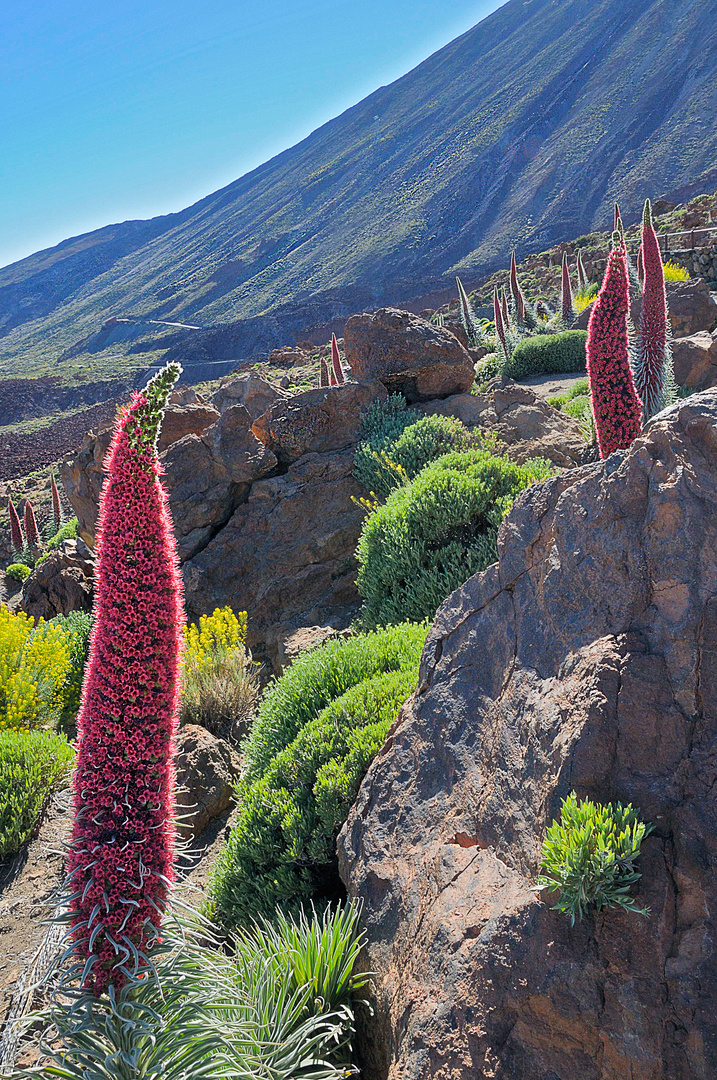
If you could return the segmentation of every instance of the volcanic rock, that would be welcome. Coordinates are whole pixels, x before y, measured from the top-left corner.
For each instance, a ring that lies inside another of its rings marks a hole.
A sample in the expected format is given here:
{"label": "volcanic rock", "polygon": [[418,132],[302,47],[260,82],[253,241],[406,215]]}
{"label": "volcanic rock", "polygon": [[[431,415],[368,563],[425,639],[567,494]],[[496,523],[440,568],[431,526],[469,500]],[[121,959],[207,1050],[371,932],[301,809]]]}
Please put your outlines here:
{"label": "volcanic rock", "polygon": [[253,421],[268,409],[276,400],[280,400],[286,397],[281,390],[266,380],[256,375],[246,374],[232,379],[222,384],[212,397],[212,403],[221,412],[233,405],[242,404],[249,412]]}
{"label": "volcanic rock", "polygon": [[507,455],[520,464],[532,457],[543,457],[560,466],[574,466],[584,460],[586,443],[577,420],[559,411],[528,387],[507,381],[496,383],[484,393],[455,395],[444,400],[420,405],[421,411],[428,415],[435,414],[455,416],[469,428],[478,427],[493,432],[499,440],[507,446]]}
{"label": "volcanic rock", "polygon": [[299,393],[289,398],[275,401],[266,412],[255,421],[252,429],[257,438],[276,455],[281,464],[291,464],[307,453],[323,453],[343,449],[357,442],[365,410],[373,401],[387,396],[381,381],[360,382],[348,382],[340,386],[317,388]]}
{"label": "volcanic rock", "polygon": [[466,392],[471,388],[475,375],[472,358],[453,332],[442,327],[436,326],[413,314],[393,308],[383,308],[372,314],[353,315],[347,321],[344,334],[346,358],[355,377],[359,379],[380,379],[389,392],[399,392],[410,402],[439,398]]}
{"label": "volcanic rock", "polygon": [[187,724],[179,728],[175,761],[177,786],[176,797],[176,806],[179,819],[178,832],[183,839],[194,838],[206,828],[211,821],[229,807],[234,799],[233,783],[240,773],[240,762],[228,744],[200,726]]}
{"label": "volcanic rock", "polygon": [[[717,320],[717,304],[713,301],[709,288],[704,280],[698,278],[687,281],[668,282],[666,286],[671,329],[674,339],[691,336],[701,331],[711,331]],[[638,295],[633,298],[631,305],[631,312],[634,325],[639,329],[641,316],[642,296]]]}
{"label": "volcanic rock", "polygon": [[94,562],[93,554],[82,539],[67,539],[38,564],[24,584],[20,606],[27,615],[49,619],[59,614],[66,615],[75,610],[90,611],[92,607]]}
{"label": "volcanic rock", "polygon": [[[363,1031],[362,1075],[369,1080],[626,1080],[704,1080],[717,1074],[717,590],[717,390],[692,396],[658,415],[628,450],[530,488],[518,497],[499,534],[499,561],[451,595],[439,609],[423,655],[417,693],[404,707],[362,785],[338,844],[341,874],[350,894],[364,900],[365,966],[375,972],[374,1017]],[[655,830],[643,843],[635,899],[650,910],[649,919],[611,907],[574,924],[533,893],[545,831],[572,789],[601,802],[631,802]]]}
{"label": "volcanic rock", "polygon": [[695,390],[707,389],[717,384],[717,331],[713,334],[703,331],[688,337],[684,337],[673,342],[672,348],[675,378],[678,385]]}

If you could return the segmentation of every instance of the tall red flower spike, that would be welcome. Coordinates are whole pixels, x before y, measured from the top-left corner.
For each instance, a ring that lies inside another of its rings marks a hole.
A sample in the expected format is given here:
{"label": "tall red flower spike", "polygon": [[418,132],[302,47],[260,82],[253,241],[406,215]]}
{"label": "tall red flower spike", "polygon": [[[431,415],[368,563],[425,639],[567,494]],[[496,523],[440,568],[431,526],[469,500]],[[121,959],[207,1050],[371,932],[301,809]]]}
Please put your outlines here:
{"label": "tall red flower spike", "polygon": [[596,430],[601,457],[605,458],[615,450],[627,448],[640,433],[642,405],[635,390],[629,359],[628,315],[629,309],[629,284],[625,243],[621,234],[616,231],[613,235],[613,247],[609,254],[602,287],[594,303],[588,326],[587,352],[587,368]]}
{"label": "tall red flower spike", "polygon": [[670,350],[668,342],[668,311],[663,264],[657,235],[652,222],[651,205],[649,199],[645,203],[643,218],[641,252],[643,261],[644,283],[637,357],[634,367],[635,388],[643,403],[643,423],[670,403],[674,396],[674,383]]}
{"label": "tall red flower spike", "polygon": [[25,534],[28,546],[33,547],[38,547],[40,543],[39,533],[35,516],[34,510],[30,502],[26,500],[24,510],[24,522]]}
{"label": "tall red flower spike", "polygon": [[641,242],[638,254],[637,270],[638,278],[640,283],[644,283],[644,265],[643,246]]}
{"label": "tall red flower spike", "polygon": [[582,250],[578,248],[577,265],[578,287],[581,292],[585,290],[588,284],[587,277],[582,258]]}
{"label": "tall red flower spike", "polygon": [[182,369],[170,363],[149,382],[117,419],[105,466],[107,474],[100,502],[93,630],[78,722],[79,746],[74,782],[74,824],[67,871],[72,893],[68,900],[75,954],[83,964],[81,983],[98,997],[110,986],[118,988],[147,964],[147,951],[156,940],[172,879],[175,837],[173,752],[179,700],[184,614],[176,545],[155,447],[167,398]]}
{"label": "tall red flower spike", "polygon": [[501,311],[504,329],[508,330],[511,324],[510,314],[506,292],[504,288],[501,288],[500,293],[500,297]]}
{"label": "tall red flower spike", "polygon": [[8,510],[10,522],[11,540],[14,549],[18,554],[24,549],[25,543],[21,523],[17,511],[11,498],[8,498]]}
{"label": "tall red flower spike", "polygon": [[506,359],[508,355],[504,321],[497,287],[494,287],[494,294],[493,302],[494,310],[494,317],[496,333]]}
{"label": "tall red flower spike", "polygon": [[572,324],[575,318],[569,269],[567,252],[563,251],[562,264],[561,299],[561,312],[563,321],[567,324]]}
{"label": "tall red flower spike", "polygon": [[319,387],[327,387],[330,385],[329,370],[325,359],[321,356],[320,361],[320,366]]}
{"label": "tall red flower spike", "polygon": [[58,532],[62,524],[62,511],[59,494],[54,475],[51,476],[51,488],[54,524],[56,534]]}
{"label": "tall red flower spike", "polygon": [[519,283],[517,273],[517,265],[514,251],[511,258],[510,277],[510,287],[515,307],[516,319],[519,324],[525,322],[525,301]]}
{"label": "tall red flower spike", "polygon": [[345,377],[339,351],[337,339],[335,333],[332,336],[331,346],[332,354],[332,365],[336,385],[342,385],[345,381]]}

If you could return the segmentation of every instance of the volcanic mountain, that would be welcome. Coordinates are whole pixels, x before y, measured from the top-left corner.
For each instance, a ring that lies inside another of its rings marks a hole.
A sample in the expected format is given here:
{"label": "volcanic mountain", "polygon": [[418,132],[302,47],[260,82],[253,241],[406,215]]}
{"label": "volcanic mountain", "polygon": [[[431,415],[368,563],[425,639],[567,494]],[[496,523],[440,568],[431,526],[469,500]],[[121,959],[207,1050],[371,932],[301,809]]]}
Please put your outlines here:
{"label": "volcanic mountain", "polygon": [[471,283],[504,262],[514,246],[519,255],[607,225],[616,198],[628,220],[635,218],[646,195],[678,200],[717,186],[717,3],[709,0],[510,0],[500,9],[390,85],[381,88],[277,157],[178,214],[112,225],[70,240],[0,270],[0,376],[71,373],[100,355],[109,378],[114,357],[139,366],[167,350],[186,359],[241,358],[302,337],[302,331],[361,309],[402,302],[448,285],[456,271]]}

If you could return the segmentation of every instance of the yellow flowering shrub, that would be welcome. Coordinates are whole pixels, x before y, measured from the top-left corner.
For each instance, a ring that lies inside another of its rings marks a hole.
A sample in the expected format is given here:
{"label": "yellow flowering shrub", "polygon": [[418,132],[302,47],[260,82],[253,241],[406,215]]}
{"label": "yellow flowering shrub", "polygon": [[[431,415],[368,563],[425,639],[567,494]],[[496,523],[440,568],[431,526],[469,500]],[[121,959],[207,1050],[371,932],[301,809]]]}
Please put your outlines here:
{"label": "yellow flowering shrub", "polygon": [[690,275],[687,269],[672,261],[668,260],[664,263],[664,274],[666,282],[686,281],[690,280]]}
{"label": "yellow flowering shrub", "polygon": [[185,628],[185,662],[187,666],[198,666],[211,661],[213,656],[230,651],[245,643],[247,626],[247,612],[240,612],[236,614],[227,606],[223,608],[216,608],[212,614],[200,616],[199,623]]}
{"label": "yellow flowering shrub", "polygon": [[61,690],[70,666],[70,653],[71,637],[63,627],[39,619],[36,625],[34,618],[23,613],[13,613],[0,606],[0,729],[28,729],[54,720],[61,705]]}

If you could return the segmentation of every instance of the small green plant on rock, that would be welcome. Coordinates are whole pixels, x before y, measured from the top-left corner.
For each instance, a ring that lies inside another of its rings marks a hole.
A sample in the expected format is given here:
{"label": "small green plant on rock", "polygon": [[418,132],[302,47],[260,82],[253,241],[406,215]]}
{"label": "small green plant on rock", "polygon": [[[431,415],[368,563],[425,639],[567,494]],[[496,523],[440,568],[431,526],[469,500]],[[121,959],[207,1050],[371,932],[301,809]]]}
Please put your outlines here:
{"label": "small green plant on rock", "polygon": [[596,804],[589,800],[579,800],[573,791],[562,803],[559,820],[549,826],[542,848],[541,873],[537,880],[536,890],[548,889],[560,893],[554,909],[568,913],[572,924],[592,907],[598,912],[605,907],[616,906],[648,917],[649,910],[638,906],[630,895],[630,887],[642,876],[634,867],[643,840],[652,830],[652,826],[641,821],[630,804]]}
{"label": "small green plant on rock", "polygon": [[17,562],[9,565],[6,570],[6,575],[13,580],[19,583],[23,583],[30,575],[32,571],[29,566]]}

